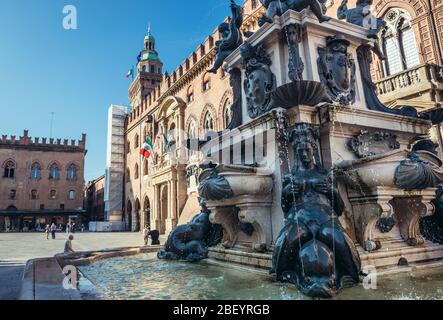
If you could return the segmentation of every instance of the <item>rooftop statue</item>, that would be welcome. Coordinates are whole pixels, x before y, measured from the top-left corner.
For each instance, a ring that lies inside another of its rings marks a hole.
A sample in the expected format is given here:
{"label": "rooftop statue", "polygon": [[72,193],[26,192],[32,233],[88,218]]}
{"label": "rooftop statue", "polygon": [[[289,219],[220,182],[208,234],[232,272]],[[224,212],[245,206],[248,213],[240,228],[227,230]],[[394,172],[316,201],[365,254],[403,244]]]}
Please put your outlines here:
{"label": "rooftop statue", "polygon": [[165,246],[164,250],[158,252],[158,258],[168,260],[178,260],[182,259],[191,262],[197,262],[207,258],[209,247],[217,245],[221,241],[223,232],[220,225],[214,225],[210,223],[209,218],[210,213],[203,199],[199,197],[199,201],[201,206],[201,212],[192,219],[190,223],[176,227],[170,234]]}
{"label": "rooftop statue", "polygon": [[[368,38],[377,39],[379,38],[379,31],[386,26],[386,22],[382,19],[376,18],[372,13],[370,8],[373,4],[373,0],[358,0],[356,8],[352,9],[348,9],[348,0],[343,0],[341,4],[338,9],[337,14],[338,19],[342,20],[346,20],[348,22],[368,29]],[[378,55],[381,59],[385,59],[384,55],[377,42],[373,49],[374,53]]]}
{"label": "rooftop statue", "polygon": [[217,55],[213,68],[207,71],[215,74],[222,65],[226,58],[236,49],[243,43],[242,34],[240,28],[243,22],[243,8],[237,5],[234,0],[231,0],[231,5],[232,17],[230,23],[223,23],[219,25],[218,30],[221,36],[221,40],[220,40],[215,43]]}
{"label": "rooftop statue", "polygon": [[290,136],[290,140],[293,144],[295,163],[291,173],[284,178],[282,196],[282,205],[287,222],[277,239],[273,256],[273,268],[270,272],[276,274],[279,281],[292,283],[298,286],[299,290],[307,296],[321,298],[330,298],[341,289],[359,283],[361,264],[357,250],[353,242],[342,227],[338,218],[344,211],[344,203],[330,174],[320,166],[319,148],[317,143],[319,136],[318,132],[308,124],[297,124]]}
{"label": "rooftop statue", "polygon": [[275,16],[280,16],[289,10],[293,10],[299,12],[309,7],[316,16],[321,23],[330,20],[331,18],[324,15],[324,8],[322,4],[326,2],[325,0],[259,0],[262,4],[267,10],[263,17],[259,20],[259,27],[267,23],[272,23]]}

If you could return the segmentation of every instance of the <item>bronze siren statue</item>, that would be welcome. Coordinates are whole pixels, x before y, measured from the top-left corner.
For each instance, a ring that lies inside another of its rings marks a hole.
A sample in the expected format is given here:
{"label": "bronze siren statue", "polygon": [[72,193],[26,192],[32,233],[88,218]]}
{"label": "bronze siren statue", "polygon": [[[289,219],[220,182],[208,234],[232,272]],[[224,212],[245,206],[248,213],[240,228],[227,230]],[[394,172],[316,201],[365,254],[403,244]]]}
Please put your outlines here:
{"label": "bronze siren statue", "polygon": [[275,16],[280,16],[289,10],[293,10],[299,12],[309,7],[321,23],[328,21],[332,18],[324,15],[324,8],[323,4],[327,1],[323,0],[259,0],[262,4],[267,10],[263,17],[260,19],[259,23],[260,27],[266,23],[272,23]]}
{"label": "bronze siren statue", "polygon": [[243,43],[242,35],[240,29],[242,25],[243,21],[243,8],[237,5],[234,0],[231,0],[231,5],[232,17],[230,23],[223,23],[219,25],[218,30],[221,36],[221,40],[217,41],[215,45],[216,47],[217,57],[214,65],[208,72],[215,74],[222,65],[226,58],[236,49]]}
{"label": "bronze siren statue", "polygon": [[282,196],[282,207],[286,217],[286,224],[276,241],[273,257],[273,267],[271,274],[276,273],[278,281],[294,283],[306,296],[320,298],[330,298],[341,289],[359,283],[360,279],[361,264],[357,250],[353,242],[342,227],[338,219],[344,209],[344,204],[332,177],[327,171],[321,168],[317,142],[318,138],[318,131],[308,124],[302,123],[296,125],[290,136],[290,140],[293,144],[295,163],[291,173],[284,178]]}

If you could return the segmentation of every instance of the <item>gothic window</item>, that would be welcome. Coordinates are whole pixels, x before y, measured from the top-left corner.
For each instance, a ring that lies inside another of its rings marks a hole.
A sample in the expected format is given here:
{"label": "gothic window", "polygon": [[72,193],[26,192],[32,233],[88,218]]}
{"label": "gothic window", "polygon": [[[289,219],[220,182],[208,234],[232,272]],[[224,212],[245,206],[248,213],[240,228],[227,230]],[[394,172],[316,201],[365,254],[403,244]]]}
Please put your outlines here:
{"label": "gothic window", "polygon": [[130,173],[131,175],[129,168],[127,168],[126,171],[126,183],[129,183],[130,181],[131,176]]}
{"label": "gothic window", "polygon": [[144,66],[146,65],[142,66],[142,72],[146,72],[146,66]]}
{"label": "gothic window", "polygon": [[204,128],[205,132],[210,131],[214,131],[214,122],[212,114],[208,111],[205,116],[204,121]]}
{"label": "gothic window", "polygon": [[145,159],[143,164],[144,166],[143,171],[143,175],[146,176],[149,174],[149,170],[148,161],[149,160]]}
{"label": "gothic window", "polygon": [[3,165],[4,169],[4,178],[8,178],[12,179],[15,177],[16,165],[14,161],[10,160],[9,160]]}
{"label": "gothic window", "polygon": [[12,200],[16,200],[17,195],[17,191],[15,189],[11,189],[13,190],[10,190],[9,199]]}
{"label": "gothic window", "polygon": [[38,198],[38,191],[36,190],[31,190],[31,200],[37,200]]}
{"label": "gothic window", "polygon": [[194,101],[194,90],[192,85],[188,87],[187,94],[187,99],[188,103],[190,103]]}
{"label": "gothic window", "polygon": [[411,16],[404,10],[397,8],[390,9],[385,15],[384,18],[387,24],[382,33],[382,47],[387,59],[384,64],[384,75],[389,76],[414,67],[420,64],[420,55],[413,28],[411,22]]}
{"label": "gothic window", "polygon": [[155,73],[155,66],[151,65],[150,67],[150,71],[151,73]]}
{"label": "gothic window", "polygon": [[51,165],[49,169],[49,179],[52,180],[59,180],[60,178],[60,174],[59,167],[55,163]]}
{"label": "gothic window", "polygon": [[50,193],[50,197],[49,195],[50,200],[55,200],[57,197],[57,191],[55,190],[51,190]]}
{"label": "gothic window", "polygon": [[139,136],[140,135],[136,134],[134,140],[134,148],[138,148],[139,146]]}
{"label": "gothic window", "polygon": [[203,76],[202,86],[202,90],[205,91],[209,90],[211,86],[210,85],[210,77],[209,73],[205,73],[204,78]]}
{"label": "gothic window", "polygon": [[76,198],[76,191],[74,190],[70,190],[68,195],[68,199],[71,200],[75,200]]}
{"label": "gothic window", "polygon": [[72,181],[76,181],[77,179],[77,167],[73,164],[69,166],[67,176],[67,180]]}
{"label": "gothic window", "polygon": [[40,164],[36,162],[31,167],[31,180],[40,180],[41,178],[41,168]]}
{"label": "gothic window", "polygon": [[138,179],[139,177],[139,168],[138,164],[136,164],[134,170],[135,171],[134,174],[134,179]]}
{"label": "gothic window", "polygon": [[224,128],[227,128],[231,122],[233,117],[232,105],[229,99],[227,99],[224,105],[223,112]]}

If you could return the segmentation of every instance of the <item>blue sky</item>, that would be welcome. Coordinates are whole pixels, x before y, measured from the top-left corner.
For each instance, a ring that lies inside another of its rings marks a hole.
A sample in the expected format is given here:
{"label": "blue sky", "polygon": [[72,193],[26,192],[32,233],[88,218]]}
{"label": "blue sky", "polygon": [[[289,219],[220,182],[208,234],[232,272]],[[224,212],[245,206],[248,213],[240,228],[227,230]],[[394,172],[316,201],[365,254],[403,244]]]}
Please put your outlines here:
{"label": "blue sky", "polygon": [[[135,64],[138,53],[142,48],[144,36],[150,21],[160,56],[167,71],[173,70],[214,30],[221,20],[229,14],[229,0],[172,0],[166,1],[146,0],[0,0],[0,134],[22,135],[24,129],[30,129],[30,136],[49,137],[51,112],[55,112],[53,128],[53,138],[79,139],[84,131],[88,136],[85,175],[86,181],[104,174],[105,162],[107,126],[107,110],[110,104],[128,104],[128,88],[130,81],[123,76]],[[64,30],[62,23],[64,16],[62,10],[65,5],[74,5],[78,12],[78,30]]]}

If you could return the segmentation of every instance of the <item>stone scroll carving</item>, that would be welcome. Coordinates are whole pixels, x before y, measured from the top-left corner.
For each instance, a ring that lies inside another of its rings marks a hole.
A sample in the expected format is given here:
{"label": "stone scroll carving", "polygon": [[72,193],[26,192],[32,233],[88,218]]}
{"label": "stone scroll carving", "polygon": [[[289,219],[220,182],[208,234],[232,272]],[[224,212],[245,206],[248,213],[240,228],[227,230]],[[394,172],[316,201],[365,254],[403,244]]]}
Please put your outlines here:
{"label": "stone scroll carving", "polygon": [[360,158],[365,158],[386,153],[395,150],[400,149],[400,144],[397,139],[397,136],[391,133],[387,132],[379,131],[371,133],[367,131],[362,131],[360,135],[351,139],[348,144],[348,147]]}
{"label": "stone scroll carving", "polygon": [[222,66],[226,58],[236,49],[243,43],[242,33],[241,33],[240,29],[243,23],[243,8],[237,5],[234,0],[231,0],[230,5],[231,7],[232,17],[229,23],[225,22],[219,25],[218,30],[221,36],[221,40],[220,40],[215,43],[217,56],[214,65],[208,72],[213,73],[217,73],[218,69]]}
{"label": "stone scroll carving", "polygon": [[289,139],[293,144],[295,162],[291,173],[284,178],[282,196],[282,207],[287,217],[287,222],[276,241],[273,257],[273,267],[270,273],[276,273],[278,281],[295,283],[300,291],[311,297],[330,298],[340,290],[347,286],[358,284],[361,265],[358,253],[353,242],[343,229],[337,217],[343,213],[344,204],[337,188],[328,172],[321,168],[318,143],[319,133],[308,124],[297,124]]}
{"label": "stone scroll carving", "polygon": [[433,154],[426,151],[420,151],[416,152],[411,152],[405,160],[400,163],[396,170],[394,183],[399,188],[405,190],[423,190],[429,188],[434,188],[443,183],[443,169],[441,160]]}
{"label": "stone scroll carving", "polygon": [[326,48],[318,48],[319,56],[318,63],[321,82],[324,84],[331,99],[343,105],[350,105],[355,102],[356,92],[355,84],[356,82],[356,66],[351,54],[348,53],[348,48],[351,43],[341,35],[327,38],[327,44]]}
{"label": "stone scroll carving", "polygon": [[267,10],[265,14],[260,18],[259,23],[259,27],[267,23],[272,23],[275,16],[280,16],[284,13],[289,10],[293,10],[299,12],[307,8],[311,10],[321,23],[327,21],[328,21],[332,18],[325,16],[325,8],[323,4],[326,1],[320,0],[259,0],[262,4]]}
{"label": "stone scroll carving", "polygon": [[270,105],[272,92],[276,89],[276,78],[270,67],[272,62],[263,45],[253,47],[250,43],[246,43],[241,46],[241,54],[243,61],[243,68],[245,71],[245,79],[243,84],[246,97],[247,108],[249,116],[253,119],[267,112]]}
{"label": "stone scroll carving", "polygon": [[304,64],[300,56],[300,51],[299,44],[302,40],[302,36],[303,32],[301,25],[297,24],[288,24],[284,29],[287,40],[289,53],[288,74],[289,78],[293,81],[298,81],[303,80]]}

